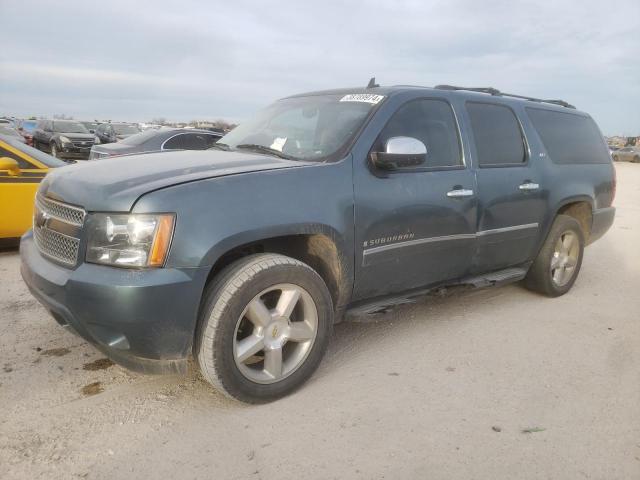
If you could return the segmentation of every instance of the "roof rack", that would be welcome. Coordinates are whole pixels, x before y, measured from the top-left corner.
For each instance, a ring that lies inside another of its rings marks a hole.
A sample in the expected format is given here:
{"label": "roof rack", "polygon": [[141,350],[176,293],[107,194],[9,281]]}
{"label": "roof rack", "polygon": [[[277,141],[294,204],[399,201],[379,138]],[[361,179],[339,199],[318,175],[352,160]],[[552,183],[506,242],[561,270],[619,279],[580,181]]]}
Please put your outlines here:
{"label": "roof rack", "polygon": [[494,96],[502,96],[522,99],[535,102],[559,105],[568,108],[575,109],[576,107],[562,100],[552,99],[542,99],[502,92],[492,87],[480,87],[472,88],[448,85],[438,85],[433,88],[444,90],[451,90],[456,91],[460,90],[484,93]]}

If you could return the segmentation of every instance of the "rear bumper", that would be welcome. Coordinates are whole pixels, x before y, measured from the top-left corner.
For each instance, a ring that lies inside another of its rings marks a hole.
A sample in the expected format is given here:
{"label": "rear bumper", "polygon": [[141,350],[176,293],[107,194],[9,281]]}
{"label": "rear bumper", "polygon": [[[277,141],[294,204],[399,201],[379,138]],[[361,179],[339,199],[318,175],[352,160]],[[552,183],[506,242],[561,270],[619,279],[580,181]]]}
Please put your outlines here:
{"label": "rear bumper", "polygon": [[187,368],[187,360],[191,351],[200,300],[208,272],[202,268],[176,269],[129,270],[83,263],[74,270],[56,265],[42,257],[35,246],[31,231],[21,238],[21,275],[34,296],[48,310],[60,325],[86,339],[114,361],[131,370],[147,373],[184,373]]}
{"label": "rear bumper", "polygon": [[588,243],[590,244],[601,238],[611,227],[615,218],[615,207],[607,207],[609,208],[596,209],[593,213],[592,225]]}

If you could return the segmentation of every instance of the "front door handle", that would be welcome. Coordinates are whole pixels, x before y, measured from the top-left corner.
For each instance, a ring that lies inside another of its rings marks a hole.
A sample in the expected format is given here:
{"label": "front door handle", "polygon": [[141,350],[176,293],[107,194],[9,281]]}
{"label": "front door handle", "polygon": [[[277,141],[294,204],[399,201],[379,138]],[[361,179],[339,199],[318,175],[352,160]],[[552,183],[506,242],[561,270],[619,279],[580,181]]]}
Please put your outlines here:
{"label": "front door handle", "polygon": [[530,182],[525,182],[519,186],[519,189],[523,191],[529,191],[538,190],[540,186],[536,183]]}
{"label": "front door handle", "polygon": [[456,189],[448,192],[447,191],[447,196],[451,198],[455,198],[470,197],[474,194],[473,190],[467,189]]}

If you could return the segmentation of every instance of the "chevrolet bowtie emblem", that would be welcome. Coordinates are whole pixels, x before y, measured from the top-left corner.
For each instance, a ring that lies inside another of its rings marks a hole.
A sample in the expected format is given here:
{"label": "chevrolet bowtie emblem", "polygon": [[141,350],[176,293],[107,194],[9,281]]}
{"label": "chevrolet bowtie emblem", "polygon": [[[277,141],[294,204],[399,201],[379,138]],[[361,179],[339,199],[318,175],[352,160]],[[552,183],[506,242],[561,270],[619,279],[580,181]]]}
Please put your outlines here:
{"label": "chevrolet bowtie emblem", "polygon": [[272,330],[272,337],[275,338],[277,337],[278,330],[278,326],[276,325],[275,325]]}
{"label": "chevrolet bowtie emblem", "polygon": [[43,211],[39,211],[36,216],[35,223],[38,228],[42,228],[46,226],[48,222],[48,221],[51,217],[48,213]]}

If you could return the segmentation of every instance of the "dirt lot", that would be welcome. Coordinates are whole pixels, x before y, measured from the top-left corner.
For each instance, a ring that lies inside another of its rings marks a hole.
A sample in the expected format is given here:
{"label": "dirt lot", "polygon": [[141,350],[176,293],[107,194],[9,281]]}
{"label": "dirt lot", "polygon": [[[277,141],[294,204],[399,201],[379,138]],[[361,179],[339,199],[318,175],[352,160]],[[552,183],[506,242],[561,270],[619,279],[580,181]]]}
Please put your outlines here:
{"label": "dirt lot", "polygon": [[445,479],[458,478],[507,479],[550,478],[639,479],[640,471],[640,165],[619,164],[616,224],[605,238],[587,249],[582,273],[570,294],[553,300],[529,292],[516,285],[441,298],[431,298],[380,316],[353,319],[337,327],[333,344],[318,372],[300,392],[270,405],[249,407],[226,400],[204,383],[195,371],[186,377],[158,377],[133,374],[109,362],[87,343],[62,330],[30,295],[20,279],[18,252],[0,253],[0,478],[208,478],[279,478]]}

